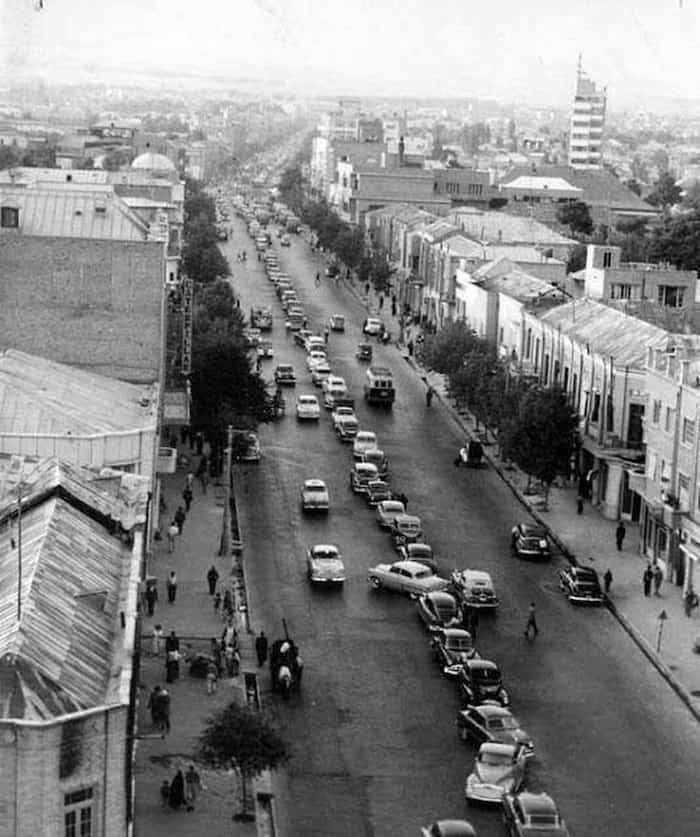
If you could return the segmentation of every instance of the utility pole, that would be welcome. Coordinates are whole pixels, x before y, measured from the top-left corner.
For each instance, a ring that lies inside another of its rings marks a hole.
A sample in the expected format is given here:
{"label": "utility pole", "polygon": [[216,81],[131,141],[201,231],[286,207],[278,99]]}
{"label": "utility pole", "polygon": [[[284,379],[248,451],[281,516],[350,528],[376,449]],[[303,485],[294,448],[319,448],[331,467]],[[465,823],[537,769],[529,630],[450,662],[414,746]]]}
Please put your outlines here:
{"label": "utility pole", "polygon": [[227,446],[224,452],[224,466],[223,470],[224,486],[224,500],[223,525],[219,556],[231,556],[231,487],[233,426],[228,424],[227,433]]}
{"label": "utility pole", "polygon": [[17,532],[18,566],[18,577],[17,610],[17,620],[18,626],[21,621],[22,609],[22,485],[21,481],[18,483],[17,492],[18,528]]}

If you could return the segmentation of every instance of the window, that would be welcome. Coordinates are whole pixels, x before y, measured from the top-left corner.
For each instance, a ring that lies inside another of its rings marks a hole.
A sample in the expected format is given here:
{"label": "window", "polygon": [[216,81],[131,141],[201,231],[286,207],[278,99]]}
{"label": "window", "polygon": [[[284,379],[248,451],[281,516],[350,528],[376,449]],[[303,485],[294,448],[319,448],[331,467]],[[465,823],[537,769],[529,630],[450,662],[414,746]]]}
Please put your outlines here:
{"label": "window", "polygon": [[665,419],[664,428],[666,432],[670,432],[671,426],[672,411],[670,407],[666,407],[665,414]]}
{"label": "window", "polygon": [[2,207],[0,213],[0,226],[4,228],[18,228],[19,224],[19,209],[12,207]]}
{"label": "window", "polygon": [[611,267],[612,263],[612,252],[606,250],[603,254],[603,268],[607,268]]}
{"label": "window", "polygon": [[93,837],[94,833],[93,827],[94,801],[92,787],[64,794],[64,811],[65,837]]}
{"label": "window", "polygon": [[659,400],[654,400],[653,404],[652,417],[652,423],[658,426],[660,423],[662,406],[662,402]]}
{"label": "window", "polygon": [[532,343],[532,329],[528,328],[527,332],[526,341],[526,345],[525,356],[529,359],[531,355]]}
{"label": "window", "polygon": [[658,296],[658,301],[661,305],[674,308],[683,308],[685,288],[676,286],[659,286],[657,290]]}
{"label": "window", "polygon": [[599,417],[601,400],[601,396],[599,392],[595,392],[593,398],[593,404],[591,416],[591,422],[599,422]]}
{"label": "window", "polygon": [[694,420],[683,417],[682,436],[683,444],[690,446],[694,445],[695,439],[695,424]]}
{"label": "window", "polygon": [[449,183],[449,181],[446,185],[446,189],[447,193],[452,194],[459,194],[460,189],[459,187],[459,183]]}
{"label": "window", "polygon": [[611,299],[632,299],[632,285],[624,283],[611,284]]}

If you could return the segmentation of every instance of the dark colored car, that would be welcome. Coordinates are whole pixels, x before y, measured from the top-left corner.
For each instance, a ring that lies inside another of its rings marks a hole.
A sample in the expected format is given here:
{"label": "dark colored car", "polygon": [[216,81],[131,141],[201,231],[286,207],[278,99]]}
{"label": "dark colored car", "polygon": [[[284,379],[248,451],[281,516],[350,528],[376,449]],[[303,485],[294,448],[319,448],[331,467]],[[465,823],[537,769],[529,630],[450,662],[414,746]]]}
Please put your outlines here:
{"label": "dark colored car", "polygon": [[427,566],[437,573],[439,567],[437,559],[435,557],[431,546],[423,542],[412,542],[399,547],[397,551],[401,559],[414,561],[423,564]]}
{"label": "dark colored car", "polygon": [[504,706],[509,705],[509,696],[503,686],[501,673],[499,667],[492,661],[481,659],[471,659],[462,665],[458,675],[460,696],[464,703],[468,705],[480,704],[489,701],[495,701]]}
{"label": "dark colored car", "polygon": [[362,343],[358,345],[355,355],[358,360],[365,362],[371,362],[373,355],[372,346],[366,343]]}
{"label": "dark colored car", "polygon": [[383,501],[392,499],[392,491],[388,483],[383,480],[377,480],[369,483],[366,498],[368,503],[371,507],[375,507]]}
{"label": "dark colored car", "polygon": [[422,596],[418,599],[417,608],[419,617],[428,629],[432,631],[451,626],[461,624],[461,614],[455,597],[447,592],[439,591]]}
{"label": "dark colored car", "polygon": [[489,703],[476,706],[470,706],[458,713],[456,722],[461,740],[466,741],[472,741],[478,744],[488,742],[510,744],[523,746],[528,757],[534,755],[534,747],[532,741],[509,710],[502,706]]}
{"label": "dark colored car", "polygon": [[294,368],[288,364],[280,364],[275,368],[274,379],[276,384],[281,385],[289,385],[294,386],[296,383],[296,378]]}
{"label": "dark colored car", "polygon": [[580,604],[602,604],[604,597],[597,574],[594,569],[587,567],[581,567],[572,565],[559,572],[559,581],[560,587],[566,594],[570,602]]}
{"label": "dark colored car", "polygon": [[523,559],[546,560],[551,557],[548,535],[545,528],[527,523],[519,523],[511,530],[511,548],[517,557]]}
{"label": "dark colored car", "polygon": [[[462,664],[478,656],[470,633],[460,628],[438,628],[433,634],[430,645],[436,658],[446,674],[453,674],[461,668]],[[455,671],[446,671],[454,667]]]}

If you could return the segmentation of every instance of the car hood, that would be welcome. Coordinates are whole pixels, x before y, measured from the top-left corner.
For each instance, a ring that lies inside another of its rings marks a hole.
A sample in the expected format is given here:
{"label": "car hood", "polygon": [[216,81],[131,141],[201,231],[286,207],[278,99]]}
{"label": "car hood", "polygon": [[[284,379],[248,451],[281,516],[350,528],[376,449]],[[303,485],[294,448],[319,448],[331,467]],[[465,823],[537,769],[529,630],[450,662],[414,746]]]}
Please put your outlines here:
{"label": "car hood", "polygon": [[345,570],[342,560],[338,559],[333,560],[329,559],[325,559],[322,561],[317,561],[312,558],[312,564],[313,572],[320,576],[327,577],[336,577],[344,574]]}

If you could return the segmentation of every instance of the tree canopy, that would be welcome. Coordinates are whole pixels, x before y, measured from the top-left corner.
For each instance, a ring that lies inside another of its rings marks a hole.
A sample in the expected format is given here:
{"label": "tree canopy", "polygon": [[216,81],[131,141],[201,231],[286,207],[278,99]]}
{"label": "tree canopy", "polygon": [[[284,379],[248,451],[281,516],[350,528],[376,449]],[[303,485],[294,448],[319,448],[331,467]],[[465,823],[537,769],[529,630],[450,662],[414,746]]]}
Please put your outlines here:
{"label": "tree canopy", "polygon": [[679,203],[681,196],[681,188],[676,185],[675,178],[671,175],[669,171],[663,171],[660,176],[654,187],[653,191],[647,196],[647,202],[654,206],[658,206],[663,208],[667,208]]}
{"label": "tree canopy", "polygon": [[588,205],[582,201],[575,201],[572,203],[564,204],[559,207],[556,212],[557,220],[561,223],[568,226],[573,234],[591,235],[593,231],[593,223]]}
{"label": "tree canopy", "polygon": [[230,265],[219,249],[216,227],[216,211],[213,199],[205,193],[198,181],[187,180],[184,213],[185,217],[183,234],[184,244],[182,251],[182,265],[186,274],[195,281],[203,283],[210,283],[221,277],[231,276]]}

